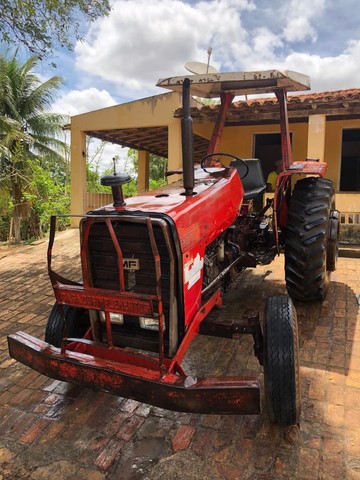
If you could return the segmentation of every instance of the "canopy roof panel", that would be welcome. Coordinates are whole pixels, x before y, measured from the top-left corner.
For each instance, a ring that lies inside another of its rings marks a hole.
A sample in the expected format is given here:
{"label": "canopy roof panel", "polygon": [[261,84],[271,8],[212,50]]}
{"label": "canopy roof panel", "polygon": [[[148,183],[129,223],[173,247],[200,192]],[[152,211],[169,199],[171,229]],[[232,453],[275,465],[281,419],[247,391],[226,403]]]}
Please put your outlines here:
{"label": "canopy roof panel", "polygon": [[179,92],[181,92],[183,83],[186,78],[190,79],[191,88],[191,94],[204,98],[212,98],[219,97],[224,92],[233,94],[234,96],[239,95],[261,94],[272,92],[278,88],[283,88],[290,92],[308,90],[310,89],[310,78],[303,74],[291,71],[265,70],[267,71],[237,72],[214,73],[180,76],[161,79],[157,82],[157,86]]}

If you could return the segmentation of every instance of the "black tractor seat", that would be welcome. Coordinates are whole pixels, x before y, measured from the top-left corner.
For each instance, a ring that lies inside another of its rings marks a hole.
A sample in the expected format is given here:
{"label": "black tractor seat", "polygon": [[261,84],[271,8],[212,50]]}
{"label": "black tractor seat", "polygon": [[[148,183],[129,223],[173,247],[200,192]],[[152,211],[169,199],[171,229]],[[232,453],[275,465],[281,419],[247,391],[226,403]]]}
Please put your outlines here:
{"label": "black tractor seat", "polygon": [[[245,177],[241,179],[244,189],[244,201],[254,199],[264,192],[266,189],[266,183],[263,172],[260,160],[258,159],[245,159],[243,160],[250,169]],[[240,160],[233,160],[230,165],[237,169],[240,176],[244,174],[244,166]]]}

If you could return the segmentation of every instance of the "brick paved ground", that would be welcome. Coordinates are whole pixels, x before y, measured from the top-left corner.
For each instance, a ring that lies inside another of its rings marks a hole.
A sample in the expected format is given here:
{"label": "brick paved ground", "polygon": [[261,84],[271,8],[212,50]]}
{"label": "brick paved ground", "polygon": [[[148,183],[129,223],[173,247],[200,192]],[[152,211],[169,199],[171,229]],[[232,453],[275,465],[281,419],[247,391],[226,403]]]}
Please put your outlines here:
{"label": "brick paved ground", "polygon": [[[284,439],[284,430],[269,423],[265,413],[260,416],[189,415],[170,412],[132,401],[51,380],[8,358],[6,335],[20,329],[42,338],[48,313],[54,301],[46,272],[46,242],[35,246],[25,247],[12,254],[0,249],[0,303],[1,307],[0,380],[0,480],[32,479],[36,480],[63,479],[92,480],[183,479],[298,479],[351,480],[360,479],[360,313],[355,301],[355,294],[360,292],[360,259],[341,258],[326,301],[321,305],[298,305],[301,350],[302,404],[301,428],[298,440],[291,444]],[[186,360],[189,371],[201,375],[211,371],[216,374],[260,371],[252,354],[251,338],[242,337],[240,341],[199,337]],[[219,314],[237,318],[246,308],[263,310],[265,298],[273,293],[284,293],[283,259],[279,258],[271,265],[247,272],[227,299],[227,305]],[[68,231],[61,235],[57,263],[69,271],[77,262],[76,231]]]}

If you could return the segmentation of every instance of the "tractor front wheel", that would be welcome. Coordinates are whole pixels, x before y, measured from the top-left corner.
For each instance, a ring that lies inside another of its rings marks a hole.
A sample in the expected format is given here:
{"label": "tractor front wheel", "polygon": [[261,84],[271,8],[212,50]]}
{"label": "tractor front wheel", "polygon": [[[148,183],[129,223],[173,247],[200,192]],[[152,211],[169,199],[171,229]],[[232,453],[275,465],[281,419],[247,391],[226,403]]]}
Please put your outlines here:
{"label": "tractor front wheel", "polygon": [[339,235],[339,212],[335,210],[335,193],[332,181],[327,179],[315,177],[310,177],[298,181],[295,185],[290,201],[287,224],[285,234],[285,276],[288,293],[294,299],[302,301],[311,301],[324,300],[329,287],[331,271],[335,270],[338,253]]}
{"label": "tractor front wheel", "polygon": [[[73,307],[66,305],[62,306],[64,316],[66,320],[67,332],[67,337],[83,338],[90,325],[89,315],[87,310]],[[55,303],[50,313],[45,332],[45,341],[54,346],[60,348],[64,334],[65,324],[62,317],[59,304]]]}
{"label": "tractor front wheel", "polygon": [[291,299],[287,296],[275,296],[269,298],[266,303],[264,323],[264,376],[266,403],[270,420],[281,425],[296,425],[299,421],[301,409],[300,379],[299,375],[298,344],[298,335],[296,311]]}

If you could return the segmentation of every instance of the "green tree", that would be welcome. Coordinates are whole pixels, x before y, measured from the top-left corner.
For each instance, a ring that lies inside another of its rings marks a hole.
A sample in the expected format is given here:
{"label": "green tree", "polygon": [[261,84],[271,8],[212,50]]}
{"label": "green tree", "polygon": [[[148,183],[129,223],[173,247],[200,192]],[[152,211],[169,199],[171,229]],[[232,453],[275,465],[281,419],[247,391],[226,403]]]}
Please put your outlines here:
{"label": "green tree", "polygon": [[55,76],[42,83],[34,71],[38,61],[38,57],[32,57],[23,63],[19,63],[15,53],[12,57],[0,56],[0,188],[8,190],[13,207],[13,226],[15,242],[19,243],[21,239],[21,218],[28,215],[29,201],[29,195],[35,194],[33,180],[36,175],[35,159],[41,167],[41,160],[64,163],[65,144],[59,138],[65,120],[63,116],[49,112],[50,107],[62,81],[60,77]]}
{"label": "green tree", "polygon": [[[98,171],[92,169],[90,164],[87,163],[86,169],[87,187],[87,191],[90,192],[99,193],[97,192],[111,193],[111,187],[108,187],[101,185],[101,176]],[[130,182],[122,186],[123,193],[125,198],[130,197],[136,195],[137,191],[137,184],[135,179],[132,179]],[[104,172],[105,175],[109,174],[113,174],[113,169],[110,169]]]}
{"label": "green tree", "polygon": [[9,44],[21,44],[28,48],[30,52],[41,58],[49,54],[58,45],[72,50],[73,39],[80,39],[80,24],[81,20],[93,21],[97,18],[108,14],[110,10],[109,0],[2,0],[1,5],[0,28],[0,40],[4,41]]}
{"label": "green tree", "polygon": [[[149,163],[149,169],[150,189],[153,189],[163,185],[166,183],[166,175],[168,159],[154,154],[150,154]],[[138,158],[137,151],[131,148],[128,153],[128,158],[133,165],[133,169],[136,173],[138,169]]]}

